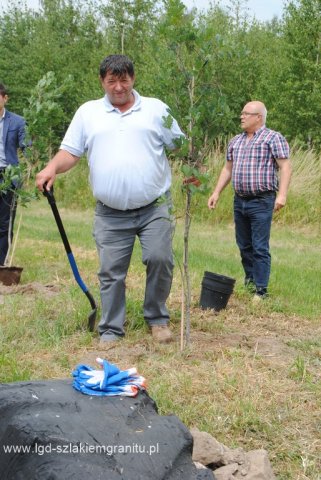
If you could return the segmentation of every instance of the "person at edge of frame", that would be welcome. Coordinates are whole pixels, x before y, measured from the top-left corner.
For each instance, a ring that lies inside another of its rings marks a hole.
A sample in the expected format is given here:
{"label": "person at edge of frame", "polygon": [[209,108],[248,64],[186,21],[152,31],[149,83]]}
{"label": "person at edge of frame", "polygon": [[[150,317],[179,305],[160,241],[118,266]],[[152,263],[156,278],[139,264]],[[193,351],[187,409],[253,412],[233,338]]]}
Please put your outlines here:
{"label": "person at edge of frame", "polygon": [[266,106],[260,101],[251,101],[245,105],[240,115],[242,133],[232,138],[228,145],[226,162],[221,172],[215,188],[208,200],[209,209],[215,209],[221,193],[231,180],[234,191],[234,215],[236,242],[240,251],[241,259],[245,275],[244,284],[254,294],[254,302],[259,301],[268,297],[268,287],[271,265],[271,259],[269,242],[273,213],[285,207],[292,170],[291,163],[289,159],[289,146],[286,140],[280,133],[267,128],[265,124],[267,115]]}
{"label": "person at edge of frame", "polygon": [[[7,87],[2,83],[0,83],[0,183],[2,183],[4,178],[7,167],[10,165],[19,165],[18,150],[24,151],[26,147],[25,142],[25,119],[19,115],[6,109],[6,105],[9,99]],[[12,243],[14,223],[16,211],[16,203],[15,190],[17,185],[12,184],[10,189],[4,192],[0,192],[0,266],[4,266],[7,257],[10,239]],[[9,229],[11,234],[9,239]]]}
{"label": "person at edge of frame", "polygon": [[144,304],[144,318],[149,326],[154,340],[163,344],[172,340],[172,333],[168,326],[169,318],[166,302],[171,289],[173,270],[172,237],[173,224],[171,214],[171,172],[164,148],[175,149],[184,135],[174,117],[168,123],[169,107],[159,99],[141,96],[134,88],[135,75],[133,62],[126,55],[109,55],[103,59],[100,65],[100,81],[105,94],[103,98],[86,102],[76,111],[63,140],[59,151],[36,178],[36,185],[41,191],[52,188],[56,175],[71,169],[85,152],[87,153],[90,173],[90,182],[96,202],[94,225],[94,234],[100,262],[99,274],[102,314],[98,327],[101,345],[123,338],[125,334],[124,326],[126,310],[125,291],[125,281],[137,235],[142,247],[142,260],[146,268],[146,280]]}

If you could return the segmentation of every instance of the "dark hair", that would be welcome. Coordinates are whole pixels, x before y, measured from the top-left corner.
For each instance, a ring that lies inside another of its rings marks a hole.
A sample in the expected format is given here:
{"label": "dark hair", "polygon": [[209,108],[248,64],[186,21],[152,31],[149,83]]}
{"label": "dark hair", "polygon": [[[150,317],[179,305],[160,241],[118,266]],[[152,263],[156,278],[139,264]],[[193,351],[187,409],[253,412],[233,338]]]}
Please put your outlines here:
{"label": "dark hair", "polygon": [[131,60],[127,56],[123,55],[110,55],[105,57],[100,64],[100,68],[99,72],[102,79],[104,79],[108,72],[118,77],[126,76],[124,75],[128,74],[132,79],[134,76],[134,66]]}
{"label": "dark hair", "polygon": [[8,95],[8,93],[7,89],[3,83],[0,83],[0,95],[3,96]]}

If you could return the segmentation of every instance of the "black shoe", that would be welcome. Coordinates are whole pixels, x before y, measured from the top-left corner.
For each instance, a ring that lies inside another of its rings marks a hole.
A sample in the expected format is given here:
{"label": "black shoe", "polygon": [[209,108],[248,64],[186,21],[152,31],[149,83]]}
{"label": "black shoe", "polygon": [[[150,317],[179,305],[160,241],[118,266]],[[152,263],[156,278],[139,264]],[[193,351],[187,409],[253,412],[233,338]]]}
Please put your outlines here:
{"label": "black shoe", "polygon": [[255,296],[256,295],[262,298],[263,299],[267,298],[268,296],[267,288],[260,287],[258,288],[256,288]]}

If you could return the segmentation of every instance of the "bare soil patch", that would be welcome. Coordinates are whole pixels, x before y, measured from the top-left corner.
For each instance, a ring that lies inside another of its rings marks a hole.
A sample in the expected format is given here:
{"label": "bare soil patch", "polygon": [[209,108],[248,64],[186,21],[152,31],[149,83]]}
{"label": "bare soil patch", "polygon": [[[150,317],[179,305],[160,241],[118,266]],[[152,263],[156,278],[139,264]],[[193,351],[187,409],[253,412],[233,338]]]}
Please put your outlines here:
{"label": "bare soil patch", "polygon": [[6,295],[22,294],[25,295],[40,294],[46,297],[50,297],[59,293],[59,289],[58,285],[50,284],[45,285],[38,282],[33,282],[27,284],[15,285],[7,286],[0,283],[0,297]]}

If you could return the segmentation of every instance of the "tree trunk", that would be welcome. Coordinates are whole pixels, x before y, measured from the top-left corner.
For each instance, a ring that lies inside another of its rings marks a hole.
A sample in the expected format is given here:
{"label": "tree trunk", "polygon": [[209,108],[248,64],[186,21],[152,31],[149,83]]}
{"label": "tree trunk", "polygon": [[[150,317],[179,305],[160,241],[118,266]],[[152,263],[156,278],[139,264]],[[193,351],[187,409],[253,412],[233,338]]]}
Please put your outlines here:
{"label": "tree trunk", "polygon": [[[188,346],[190,341],[190,316],[191,296],[191,292],[189,268],[189,237],[191,221],[191,209],[192,193],[187,184],[186,193],[185,220],[184,225],[184,242],[183,265],[183,291],[184,305],[182,305],[182,311],[184,311],[185,321],[185,346]],[[192,133],[193,125],[193,120],[191,117],[189,124],[190,137],[189,140],[189,146],[188,163],[190,166],[193,162],[193,140]],[[193,75],[190,82],[189,87],[190,108],[192,109],[194,104],[195,77]],[[184,316],[181,321],[184,322]]]}
{"label": "tree trunk", "polygon": [[189,236],[191,221],[191,203],[192,195],[191,191],[187,188],[186,197],[185,219],[184,236],[184,243],[183,266],[184,287],[185,313],[185,346],[188,346],[190,341],[190,317],[191,295],[190,279],[189,268]]}

